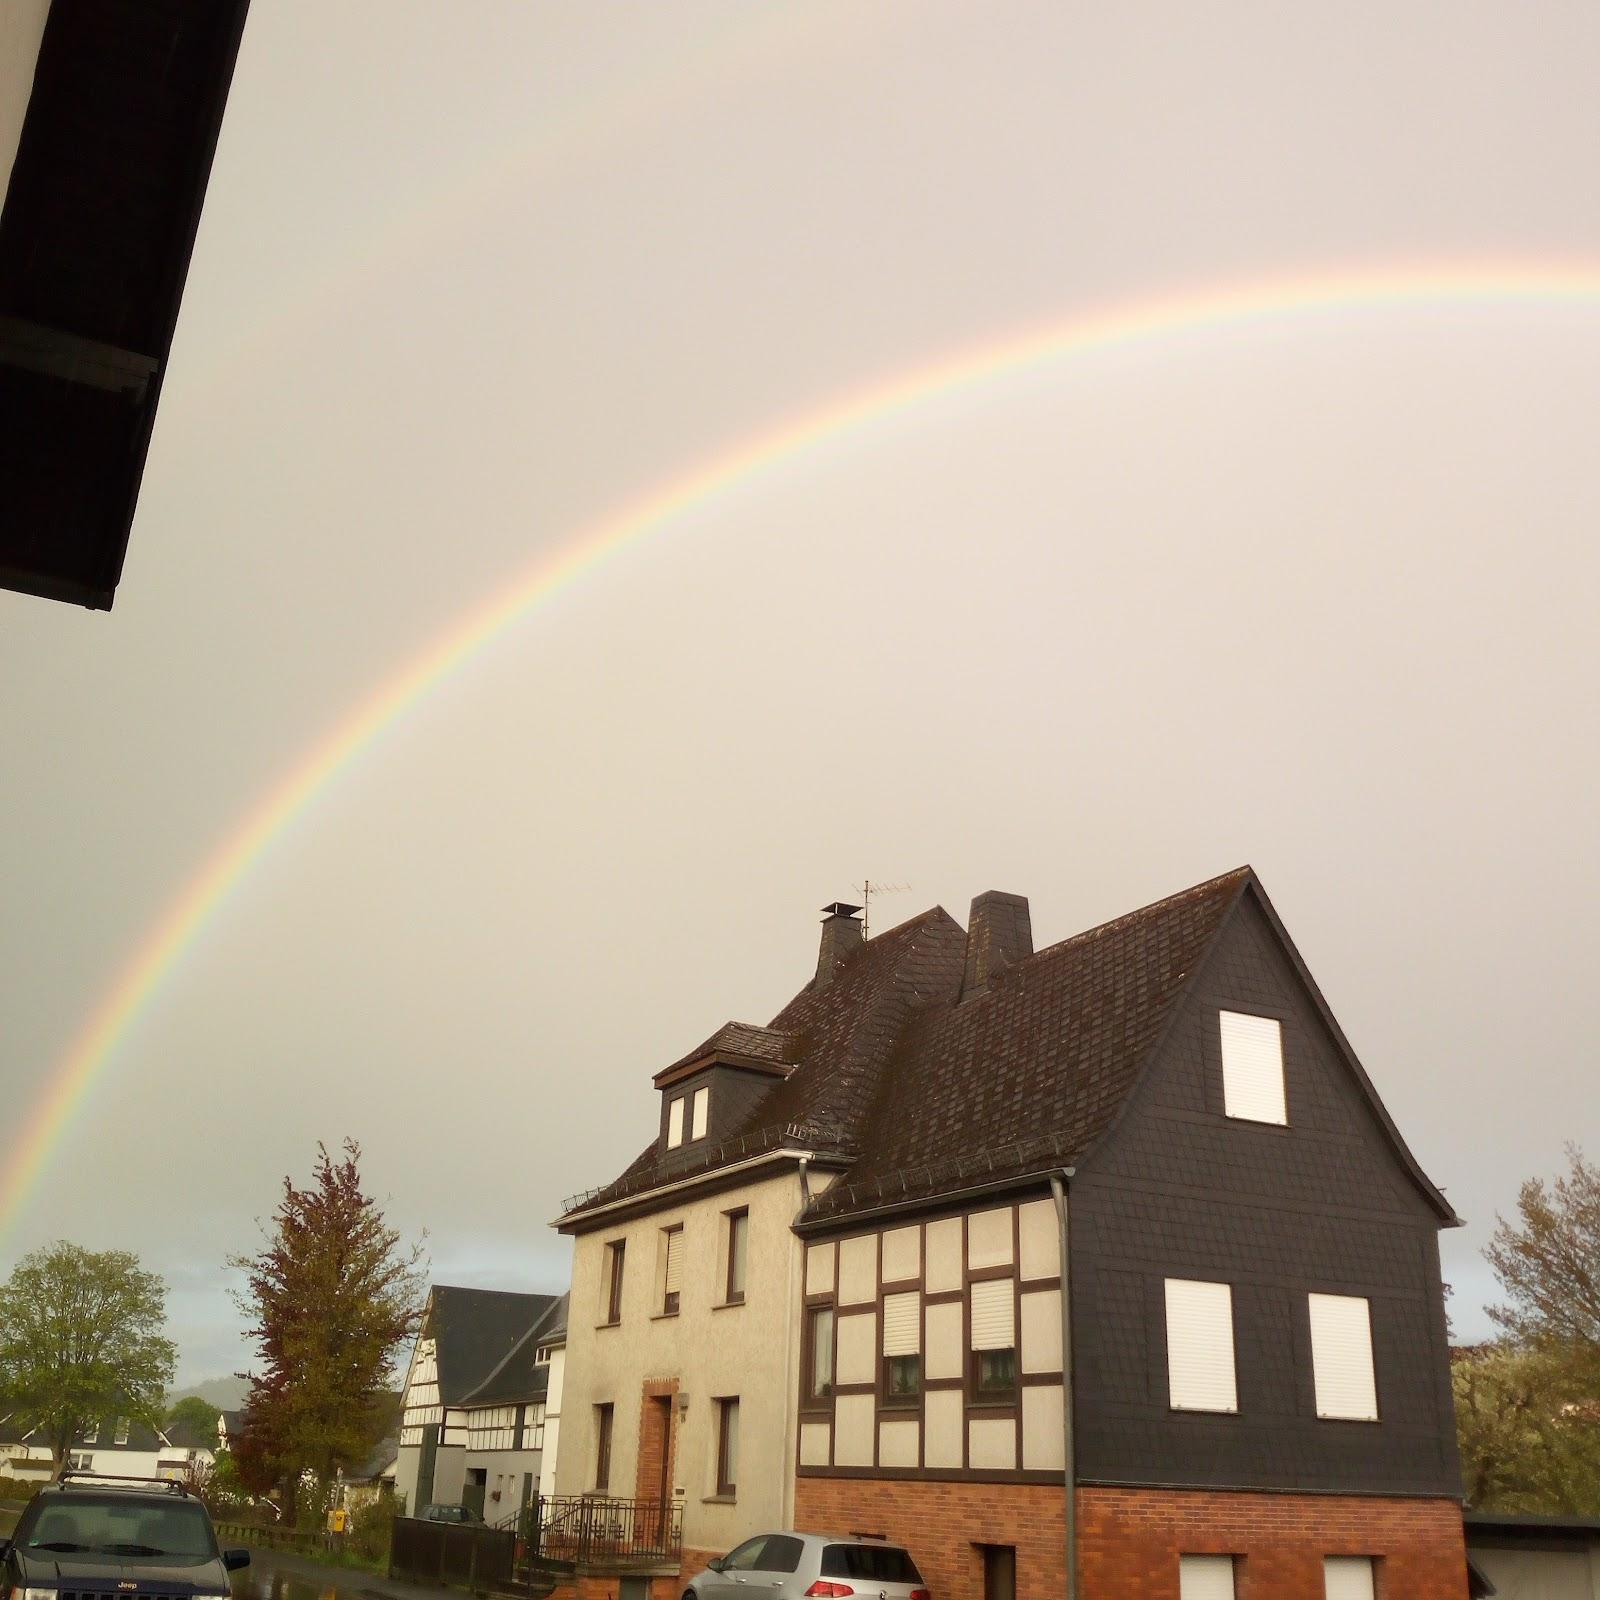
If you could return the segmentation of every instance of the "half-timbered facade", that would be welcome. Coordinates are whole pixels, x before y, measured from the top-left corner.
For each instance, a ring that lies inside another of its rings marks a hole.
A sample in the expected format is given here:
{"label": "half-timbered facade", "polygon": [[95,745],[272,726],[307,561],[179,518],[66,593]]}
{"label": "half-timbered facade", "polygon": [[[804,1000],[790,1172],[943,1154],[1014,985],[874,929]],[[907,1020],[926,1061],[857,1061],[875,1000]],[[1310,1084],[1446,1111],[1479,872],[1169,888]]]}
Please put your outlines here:
{"label": "half-timbered facade", "polygon": [[[1244,868],[1035,953],[1028,902],[1015,895],[980,895],[965,931],[937,909],[865,944],[842,928],[851,908],[830,907],[818,975],[766,1029],[739,1029],[745,1053],[783,1069],[740,1081],[734,1105],[715,1074],[728,1064],[706,1049],[656,1076],[664,1098],[659,1138],[617,1182],[570,1209],[560,1225],[577,1235],[573,1291],[584,1328],[567,1407],[585,1433],[559,1474],[573,1492],[607,1487],[648,1494],[662,1456],[684,1449],[693,1467],[660,1477],[684,1497],[685,1545],[696,1518],[722,1549],[765,1526],[878,1531],[911,1547],[941,1600],[1063,1593],[1070,1564],[1083,1599],[1460,1600],[1466,1573],[1436,1234],[1455,1216],[1405,1146],[1252,872]],[[749,1208],[749,1244],[788,1285],[786,1329],[756,1328],[763,1363],[673,1339],[690,1306],[724,1316],[718,1214],[765,1160],[788,1180],[768,1209]],[[785,1482],[723,1469],[728,1401],[789,1451]],[[649,1407],[668,1394],[656,1442]]]}
{"label": "half-timbered facade", "polygon": [[545,1414],[552,1359],[564,1348],[566,1298],[435,1285],[430,1291],[420,1332],[407,1371],[395,1473],[396,1490],[413,1516],[430,1504],[463,1505],[491,1523],[510,1523],[538,1490],[547,1447]]}

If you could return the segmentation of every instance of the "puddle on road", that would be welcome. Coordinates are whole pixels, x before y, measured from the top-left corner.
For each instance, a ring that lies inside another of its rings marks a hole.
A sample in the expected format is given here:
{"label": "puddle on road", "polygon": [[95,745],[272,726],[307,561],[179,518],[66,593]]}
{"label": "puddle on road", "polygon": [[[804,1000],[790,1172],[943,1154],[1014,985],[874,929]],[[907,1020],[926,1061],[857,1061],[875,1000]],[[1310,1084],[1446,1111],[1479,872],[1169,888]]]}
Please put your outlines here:
{"label": "puddle on road", "polygon": [[349,1582],[325,1583],[283,1571],[271,1566],[270,1557],[261,1552],[254,1552],[252,1566],[233,1575],[232,1584],[233,1600],[383,1600],[373,1590],[363,1587],[359,1574],[352,1573]]}

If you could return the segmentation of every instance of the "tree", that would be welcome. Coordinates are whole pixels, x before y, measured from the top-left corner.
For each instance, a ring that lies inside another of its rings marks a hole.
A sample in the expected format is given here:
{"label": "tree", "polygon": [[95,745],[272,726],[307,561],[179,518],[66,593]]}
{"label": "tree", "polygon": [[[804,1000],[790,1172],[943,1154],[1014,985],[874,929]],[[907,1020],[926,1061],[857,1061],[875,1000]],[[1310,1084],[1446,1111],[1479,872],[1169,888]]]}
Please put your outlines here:
{"label": "tree", "polygon": [[189,1395],[175,1402],[168,1410],[165,1425],[167,1431],[177,1428],[184,1429],[205,1440],[208,1448],[216,1449],[217,1427],[220,1409],[196,1395]]}
{"label": "tree", "polygon": [[1519,1225],[1500,1219],[1485,1255],[1508,1297],[1508,1304],[1490,1308],[1490,1317],[1513,1339],[1548,1349],[1560,1348],[1600,1373],[1600,1170],[1586,1161],[1577,1145],[1566,1147],[1571,1170],[1548,1185],[1538,1177],[1522,1184],[1518,1198]]}
{"label": "tree", "polygon": [[1503,1343],[1458,1352],[1452,1374],[1466,1503],[1474,1509],[1600,1517],[1600,1416],[1572,1362],[1563,1353]]}
{"label": "tree", "polygon": [[140,1268],[137,1255],[121,1251],[91,1252],[71,1243],[60,1242],[25,1255],[0,1293],[0,1385],[24,1420],[40,1429],[58,1466],[73,1442],[91,1422],[122,1415],[156,1424],[175,1365],[175,1346],[164,1335],[166,1289],[159,1277]]}
{"label": "tree", "polygon": [[262,1372],[251,1376],[237,1463],[244,1481],[288,1487],[309,1471],[325,1489],[339,1469],[360,1462],[373,1445],[396,1356],[415,1334],[422,1303],[421,1246],[403,1250],[400,1237],[361,1186],[358,1144],[347,1139],[337,1160],[320,1144],[309,1186],[299,1189],[288,1176],[262,1252],[252,1257],[231,1257],[228,1265],[245,1273],[247,1286],[236,1298],[260,1352]]}

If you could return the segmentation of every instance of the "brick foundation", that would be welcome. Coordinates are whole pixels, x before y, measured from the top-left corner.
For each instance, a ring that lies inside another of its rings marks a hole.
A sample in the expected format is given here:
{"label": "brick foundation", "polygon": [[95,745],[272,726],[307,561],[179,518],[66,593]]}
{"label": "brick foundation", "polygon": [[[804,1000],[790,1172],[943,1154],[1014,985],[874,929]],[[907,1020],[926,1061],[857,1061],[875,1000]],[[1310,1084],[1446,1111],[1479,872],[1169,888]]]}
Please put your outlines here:
{"label": "brick foundation", "polygon": [[[1179,1600],[1179,1554],[1228,1553],[1238,1558],[1236,1600],[1324,1600],[1322,1557],[1339,1553],[1378,1557],[1378,1600],[1466,1600],[1465,1543],[1460,1508],[1454,1501],[1173,1490],[1089,1488],[1078,1491],[1080,1600]],[[796,1527],[826,1531],[857,1529],[884,1533],[911,1548],[937,1600],[983,1600],[981,1542],[1016,1547],[1018,1600],[1051,1600],[1065,1591],[1061,1490],[1053,1485],[800,1477],[796,1486]]]}

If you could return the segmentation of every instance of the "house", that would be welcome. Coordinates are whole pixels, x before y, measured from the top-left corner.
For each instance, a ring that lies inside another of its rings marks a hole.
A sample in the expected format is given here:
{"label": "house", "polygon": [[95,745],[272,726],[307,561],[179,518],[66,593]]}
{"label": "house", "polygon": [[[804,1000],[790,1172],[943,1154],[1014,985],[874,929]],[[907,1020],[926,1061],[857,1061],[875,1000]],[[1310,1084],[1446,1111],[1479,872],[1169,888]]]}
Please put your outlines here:
{"label": "house", "polygon": [[511,1523],[538,1489],[547,1446],[545,1425],[552,1364],[565,1342],[566,1297],[435,1285],[430,1290],[406,1379],[394,1476],[396,1489],[413,1515],[430,1503],[461,1504],[491,1523]]}
{"label": "house", "polygon": [[[208,1434],[198,1433],[182,1423],[163,1430],[133,1418],[110,1416],[84,1429],[70,1449],[65,1465],[68,1470],[142,1478],[186,1479],[192,1472],[211,1466],[215,1453]],[[47,1480],[53,1468],[51,1448],[40,1430],[6,1417],[0,1420],[0,1451],[8,1457],[7,1470],[14,1476]]]}
{"label": "house", "polygon": [[1465,1515],[1467,1547],[1474,1569],[1473,1597],[1496,1595],[1499,1600],[1600,1600],[1600,1519],[1565,1516],[1469,1511]]}
{"label": "house", "polygon": [[654,1079],[661,1101],[659,1137],[615,1182],[572,1203],[557,1225],[574,1236],[573,1323],[557,1495],[603,1491],[682,1508],[681,1577],[748,1535],[773,1527],[880,1532],[911,1546],[939,1600],[1065,1594],[1069,1564],[1082,1600],[1364,1599],[1461,1600],[1466,1566],[1436,1232],[1457,1218],[1409,1152],[1250,868],[1242,868],[1035,953],[1027,900],[993,892],[977,898],[966,931],[938,907],[867,943],[851,906],[827,907],[816,974],[766,1028],[731,1024]]}

